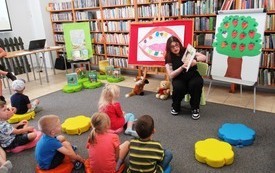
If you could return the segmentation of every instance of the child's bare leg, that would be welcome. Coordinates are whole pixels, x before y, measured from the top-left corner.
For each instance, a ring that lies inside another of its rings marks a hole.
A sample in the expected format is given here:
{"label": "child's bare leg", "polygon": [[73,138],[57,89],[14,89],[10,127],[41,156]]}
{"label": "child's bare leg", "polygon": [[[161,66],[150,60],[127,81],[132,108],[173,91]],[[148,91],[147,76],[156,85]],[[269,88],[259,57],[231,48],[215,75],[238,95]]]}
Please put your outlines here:
{"label": "child's bare leg", "polygon": [[127,154],[128,154],[130,142],[128,141],[126,141],[120,145],[119,148],[120,148],[119,155],[119,159],[124,160]]}
{"label": "child's bare leg", "polygon": [[0,149],[0,166],[3,165],[6,161],[6,155],[5,151],[1,148]]}
{"label": "child's bare leg", "polygon": [[119,157],[117,161],[116,167],[116,171],[119,170],[120,167],[124,161],[125,158],[128,153],[129,149],[130,142],[128,141],[126,141],[120,145],[119,148],[120,149],[119,152]]}

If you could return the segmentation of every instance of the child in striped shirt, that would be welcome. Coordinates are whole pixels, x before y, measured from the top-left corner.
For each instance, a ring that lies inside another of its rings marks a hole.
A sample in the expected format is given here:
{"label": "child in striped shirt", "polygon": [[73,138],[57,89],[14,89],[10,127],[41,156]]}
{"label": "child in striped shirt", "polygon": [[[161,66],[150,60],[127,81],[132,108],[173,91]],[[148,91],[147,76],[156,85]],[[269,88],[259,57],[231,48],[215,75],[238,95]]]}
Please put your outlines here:
{"label": "child in striped shirt", "polygon": [[139,136],[140,137],[136,139],[132,139],[130,142],[129,153],[129,167],[127,171],[127,173],[145,172],[152,172],[161,173],[168,168],[173,156],[172,155],[171,151],[163,149],[161,144],[157,141],[153,140],[152,137],[155,131],[154,125],[154,121],[152,117],[148,115],[143,115],[137,120],[136,125],[136,131]]}

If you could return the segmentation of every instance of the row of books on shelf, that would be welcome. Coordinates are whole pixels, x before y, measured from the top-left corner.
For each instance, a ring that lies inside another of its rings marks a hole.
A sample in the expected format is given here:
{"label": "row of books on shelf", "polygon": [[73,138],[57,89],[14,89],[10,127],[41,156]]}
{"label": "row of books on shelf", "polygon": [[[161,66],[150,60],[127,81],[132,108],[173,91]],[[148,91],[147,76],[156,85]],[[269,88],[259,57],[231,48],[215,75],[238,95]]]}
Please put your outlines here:
{"label": "row of books on shelf", "polygon": [[84,20],[97,19],[97,11],[77,11],[75,14],[76,21],[77,20]]}
{"label": "row of books on shelf", "polygon": [[217,17],[195,17],[195,30],[198,31],[198,30],[200,31],[211,30],[215,30],[216,18]]}
{"label": "row of books on shelf", "polygon": [[90,23],[90,27],[91,31],[99,32],[103,31],[101,29],[101,22],[97,21],[93,21],[91,22]]}
{"label": "row of books on shelf", "polygon": [[64,35],[60,34],[54,34],[54,40],[57,42],[64,42]]}
{"label": "row of books on shelf", "polygon": [[232,6],[233,6],[237,9],[249,9],[266,8],[268,10],[274,10],[275,8],[275,4],[274,0],[234,0]]}
{"label": "row of books on shelf", "polygon": [[130,24],[133,22],[130,20],[126,21],[109,21],[105,22],[103,26],[103,30],[106,32],[115,31],[125,31],[125,32],[130,30]]}
{"label": "row of books on shelf", "polygon": [[258,84],[263,85],[275,85],[275,70],[265,69],[260,69],[259,71],[258,80]]}
{"label": "row of books on shelf", "polygon": [[75,0],[74,3],[74,8],[82,8],[95,7],[99,7],[99,0],[91,0],[93,1],[89,0]]}
{"label": "row of books on shelf", "polygon": [[213,41],[214,37],[214,34],[210,33],[202,33],[200,34],[196,34],[194,37],[194,46],[212,46]]}
{"label": "row of books on shelf", "polygon": [[273,30],[274,32],[275,28],[275,14],[271,15],[267,15],[266,24],[266,30]]}
{"label": "row of books on shelf", "polygon": [[48,9],[51,10],[65,10],[72,9],[72,5],[70,1],[68,2],[63,2],[49,3],[48,5]]}
{"label": "row of books on shelf", "polygon": [[95,43],[99,43],[103,42],[103,38],[104,38],[102,33],[94,33],[93,36]]}
{"label": "row of books on shelf", "polygon": [[263,54],[261,54],[261,59],[260,66],[263,68],[274,68],[275,70],[275,54],[274,52],[266,53],[266,52]]}
{"label": "row of books on shelf", "polygon": [[179,15],[178,8],[178,2],[174,2],[176,3],[168,3],[162,4],[160,8],[158,4],[143,5],[138,7],[137,9],[138,11],[138,17],[157,17],[160,10],[160,15],[163,16],[167,17],[168,16],[177,16]]}
{"label": "row of books on shelf", "polygon": [[106,36],[106,41],[107,43],[120,44],[129,44],[129,34],[122,34],[115,33],[113,34],[108,34],[104,35]]}
{"label": "row of books on shelf", "polygon": [[208,14],[216,14],[217,11],[221,9],[222,1],[216,0],[200,0],[196,1],[186,1],[185,3],[181,3],[180,8],[180,14],[183,15],[191,15]]}
{"label": "row of books on shelf", "polygon": [[96,54],[104,54],[104,46],[102,45],[94,45],[94,49]]}
{"label": "row of books on shelf", "polygon": [[128,56],[129,52],[129,47],[127,46],[107,46],[106,48],[107,54],[114,56]]}
{"label": "row of books on shelf", "polygon": [[275,49],[275,34],[271,34],[269,35],[265,35],[264,38],[263,44],[263,48],[270,49]]}
{"label": "row of books on shelf", "polygon": [[128,68],[128,59],[126,58],[107,58],[107,59],[109,62],[109,64],[115,67],[126,68]]}
{"label": "row of books on shelf", "polygon": [[72,13],[71,12],[67,12],[65,13],[60,13],[52,14],[51,17],[52,21],[72,21],[73,20]]}
{"label": "row of books on shelf", "polygon": [[134,4],[134,0],[101,0],[102,7],[103,6],[108,6],[123,5],[129,5]]}
{"label": "row of books on shelf", "polygon": [[137,0],[137,4],[150,3],[156,3],[160,1],[158,0]]}
{"label": "row of books on shelf", "polygon": [[54,23],[53,24],[53,30],[56,32],[63,32],[63,25],[62,24]]}
{"label": "row of books on shelf", "polygon": [[134,7],[128,6],[126,7],[120,8],[116,8],[104,9],[103,12],[104,19],[116,19],[120,18],[118,19],[129,18],[134,18],[135,16],[135,12]]}

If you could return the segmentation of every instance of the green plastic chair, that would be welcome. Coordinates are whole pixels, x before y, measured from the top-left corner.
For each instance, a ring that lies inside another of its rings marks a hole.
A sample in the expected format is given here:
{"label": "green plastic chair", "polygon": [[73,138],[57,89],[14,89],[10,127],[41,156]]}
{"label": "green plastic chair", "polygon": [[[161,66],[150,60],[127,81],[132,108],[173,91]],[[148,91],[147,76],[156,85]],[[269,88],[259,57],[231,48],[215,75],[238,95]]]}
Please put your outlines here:
{"label": "green plastic chair", "polygon": [[[202,77],[205,76],[207,76],[208,68],[208,64],[203,62],[198,62],[197,65],[197,70]],[[200,103],[200,105],[206,105],[206,99],[205,95],[204,88],[203,86],[202,91]],[[186,94],[185,97],[185,102],[189,102],[190,100],[190,96],[191,98],[190,94]]]}

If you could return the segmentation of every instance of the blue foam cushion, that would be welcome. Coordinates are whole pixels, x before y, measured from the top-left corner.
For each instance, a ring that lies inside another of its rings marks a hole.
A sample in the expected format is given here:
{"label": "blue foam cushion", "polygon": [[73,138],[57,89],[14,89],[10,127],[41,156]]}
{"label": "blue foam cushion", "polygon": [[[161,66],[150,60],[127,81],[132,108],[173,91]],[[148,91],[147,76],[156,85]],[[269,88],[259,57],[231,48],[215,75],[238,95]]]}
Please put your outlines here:
{"label": "blue foam cushion", "polygon": [[219,128],[218,133],[218,137],[223,140],[233,145],[240,147],[251,145],[255,139],[255,131],[252,129],[243,124],[237,124],[225,123]]}

